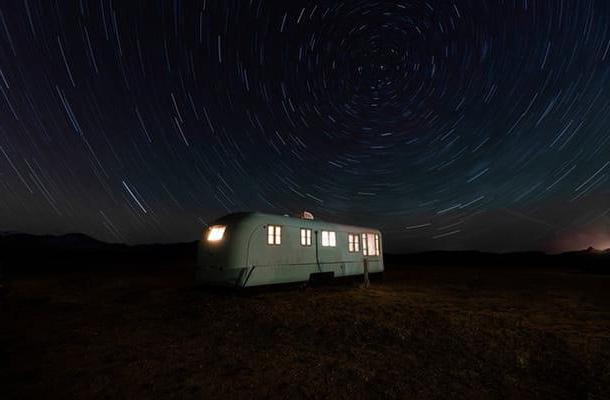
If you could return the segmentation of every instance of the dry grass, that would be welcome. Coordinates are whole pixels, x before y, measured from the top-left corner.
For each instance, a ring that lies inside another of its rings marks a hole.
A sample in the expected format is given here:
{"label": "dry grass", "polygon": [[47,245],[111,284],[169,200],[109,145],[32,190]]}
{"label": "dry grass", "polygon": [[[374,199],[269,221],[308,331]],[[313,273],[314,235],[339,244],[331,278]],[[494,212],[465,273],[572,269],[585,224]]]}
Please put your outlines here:
{"label": "dry grass", "polygon": [[564,270],[508,268],[409,267],[390,270],[383,281],[366,290],[349,283],[334,287],[231,293],[192,288],[188,274],[160,272],[147,276],[112,273],[100,277],[83,273],[13,279],[2,302],[0,377],[4,393],[16,398],[383,398],[527,398],[610,399],[610,276],[587,275]]}

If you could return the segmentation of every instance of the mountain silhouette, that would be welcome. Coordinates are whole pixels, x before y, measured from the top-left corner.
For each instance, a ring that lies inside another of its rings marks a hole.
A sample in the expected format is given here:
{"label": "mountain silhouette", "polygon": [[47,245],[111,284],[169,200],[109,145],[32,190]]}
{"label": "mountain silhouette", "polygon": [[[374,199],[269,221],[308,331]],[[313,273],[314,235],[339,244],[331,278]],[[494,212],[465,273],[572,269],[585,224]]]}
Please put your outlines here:
{"label": "mountain silhouette", "polygon": [[[126,268],[133,266],[149,266],[162,264],[193,267],[196,263],[197,242],[162,244],[131,245],[104,242],[81,233],[74,233],[55,236],[51,235],[35,235],[9,232],[0,235],[0,262],[14,270],[44,269],[61,267],[80,268],[112,268],[120,265]],[[435,251],[406,254],[384,254],[386,265],[420,265],[438,266],[443,265],[452,266],[476,266],[490,268],[509,265],[518,268],[541,267],[572,267],[596,273],[610,273],[610,249],[601,251],[591,248],[559,254],[548,254],[541,252],[501,253],[490,253],[475,251]]]}

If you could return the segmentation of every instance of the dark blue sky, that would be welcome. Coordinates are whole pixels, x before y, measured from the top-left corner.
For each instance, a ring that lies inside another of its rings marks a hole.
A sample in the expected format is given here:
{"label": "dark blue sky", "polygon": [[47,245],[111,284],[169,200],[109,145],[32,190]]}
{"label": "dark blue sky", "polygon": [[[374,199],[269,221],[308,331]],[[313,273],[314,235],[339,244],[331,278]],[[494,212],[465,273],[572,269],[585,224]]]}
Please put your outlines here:
{"label": "dark blue sky", "polygon": [[358,1],[346,2],[324,1],[46,1],[0,1],[0,229],[39,233],[83,232],[104,240],[134,243],[194,240],[213,219],[232,211],[253,210],[285,214],[305,209],[328,220],[379,227],[383,232],[387,250],[470,249],[501,251],[537,249],[556,251],[589,246],[610,247],[610,8],[607,1],[580,0]]}

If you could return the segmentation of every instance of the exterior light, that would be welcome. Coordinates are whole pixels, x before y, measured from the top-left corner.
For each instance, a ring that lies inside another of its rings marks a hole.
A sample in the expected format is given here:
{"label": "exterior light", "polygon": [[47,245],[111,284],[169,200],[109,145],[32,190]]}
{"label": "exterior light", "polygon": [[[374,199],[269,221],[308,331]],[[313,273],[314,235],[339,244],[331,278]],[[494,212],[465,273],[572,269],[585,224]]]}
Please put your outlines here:
{"label": "exterior light", "polygon": [[216,242],[221,241],[224,235],[225,229],[226,231],[226,226],[220,225],[217,225],[210,227],[207,236],[207,241],[212,242]]}

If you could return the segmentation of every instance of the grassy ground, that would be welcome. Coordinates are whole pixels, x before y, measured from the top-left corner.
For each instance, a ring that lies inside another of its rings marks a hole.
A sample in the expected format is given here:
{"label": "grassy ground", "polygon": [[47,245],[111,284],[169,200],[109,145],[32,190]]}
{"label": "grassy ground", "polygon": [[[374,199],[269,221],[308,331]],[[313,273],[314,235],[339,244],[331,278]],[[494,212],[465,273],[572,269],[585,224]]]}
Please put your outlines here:
{"label": "grassy ground", "polygon": [[10,398],[346,398],[499,398],[610,399],[610,275],[590,275],[562,269],[433,267],[396,267],[386,273],[384,281],[364,290],[353,283],[329,287],[235,293],[193,289],[189,273],[161,270],[148,274],[71,274],[11,278],[1,301],[0,354],[0,377],[3,393]]}

